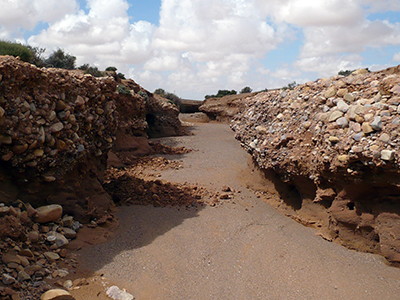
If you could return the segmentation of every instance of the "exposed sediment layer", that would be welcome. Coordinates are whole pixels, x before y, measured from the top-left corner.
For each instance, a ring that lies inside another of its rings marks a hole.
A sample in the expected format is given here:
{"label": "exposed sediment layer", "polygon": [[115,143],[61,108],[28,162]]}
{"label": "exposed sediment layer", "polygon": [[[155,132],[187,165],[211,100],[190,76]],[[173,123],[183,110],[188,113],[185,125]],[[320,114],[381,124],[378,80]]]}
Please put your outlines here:
{"label": "exposed sediment layer", "polygon": [[272,172],[294,189],[289,205],[296,213],[296,218],[301,219],[310,211],[317,212],[313,219],[320,219],[319,226],[328,228],[331,239],[338,239],[349,247],[383,254],[389,261],[400,262],[400,159],[399,155],[400,137],[400,66],[371,74],[366,70],[358,70],[348,77],[338,76],[300,85],[291,90],[272,91],[258,94],[247,101],[245,110],[237,116],[232,126],[237,138],[252,155],[257,165],[268,174]]}
{"label": "exposed sediment layer", "polygon": [[[113,200],[103,187],[103,179],[110,150],[118,157],[143,155],[153,151],[148,142],[148,134],[155,132],[158,136],[180,134],[182,130],[176,107],[165,99],[155,97],[132,80],[121,80],[110,73],[108,77],[96,78],[78,71],[39,68],[9,56],[0,56],[0,235],[3,239],[0,244],[1,252],[22,255],[21,250],[31,250],[33,257],[13,263],[2,259],[0,263],[0,298],[9,299],[18,290],[24,290],[23,294],[31,295],[25,299],[36,299],[34,293],[42,284],[43,279],[62,277],[50,272],[59,269],[59,260],[53,261],[52,256],[67,255],[65,248],[73,231],[61,220],[76,220],[93,225],[103,224],[112,217]],[[34,209],[51,204],[56,206],[60,212],[52,219],[38,219],[42,209]],[[62,238],[63,245],[53,246],[54,238],[44,235],[54,231],[54,236]],[[29,241],[33,231],[38,237],[37,241]],[[44,252],[50,250],[55,251],[48,258]]]}
{"label": "exposed sediment layer", "polygon": [[83,222],[106,214],[112,205],[111,197],[102,189],[101,181],[109,150],[113,149],[118,155],[122,152],[130,152],[136,154],[145,154],[151,150],[147,140],[147,133],[156,131],[157,135],[177,134],[181,132],[178,109],[165,99],[155,97],[131,80],[119,80],[111,76],[98,78],[75,71],[55,69],[41,69],[12,57],[4,56],[0,59],[0,185],[2,189],[0,196],[0,203],[10,204],[19,199],[37,206],[52,203],[62,204],[66,212],[73,215]]}

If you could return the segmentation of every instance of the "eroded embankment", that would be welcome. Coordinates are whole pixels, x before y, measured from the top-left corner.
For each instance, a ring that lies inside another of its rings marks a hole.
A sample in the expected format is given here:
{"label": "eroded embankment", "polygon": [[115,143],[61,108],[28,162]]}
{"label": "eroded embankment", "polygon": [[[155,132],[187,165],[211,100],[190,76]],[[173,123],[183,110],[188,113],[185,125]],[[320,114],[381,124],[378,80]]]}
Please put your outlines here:
{"label": "eroded embankment", "polygon": [[275,182],[294,217],[308,224],[316,224],[320,227],[329,229],[325,236],[329,239],[338,239],[347,246],[384,255],[391,262],[400,263],[400,205],[399,154],[400,138],[399,134],[400,114],[400,66],[380,72],[369,73],[365,70],[360,70],[347,77],[339,76],[307,83],[290,90],[261,93],[248,100],[245,110],[237,116],[232,126],[237,138],[252,155],[257,165],[269,175],[275,177]]}
{"label": "eroded embankment", "polygon": [[[42,280],[55,279],[66,275],[65,271],[59,271],[62,265],[74,265],[73,260],[69,262],[65,248],[81,226],[76,220],[94,225],[105,223],[112,213],[114,202],[102,185],[110,150],[123,160],[136,155],[142,155],[153,151],[147,140],[148,135],[159,136],[180,134],[182,129],[178,118],[179,110],[165,99],[156,98],[131,80],[120,80],[110,72],[108,77],[98,78],[75,71],[55,69],[41,69],[12,57],[0,56],[0,245],[2,260],[0,266],[0,297],[11,297],[12,292],[9,288],[24,290],[24,299],[37,299],[37,293],[49,287]],[[57,206],[43,207],[50,204]]]}

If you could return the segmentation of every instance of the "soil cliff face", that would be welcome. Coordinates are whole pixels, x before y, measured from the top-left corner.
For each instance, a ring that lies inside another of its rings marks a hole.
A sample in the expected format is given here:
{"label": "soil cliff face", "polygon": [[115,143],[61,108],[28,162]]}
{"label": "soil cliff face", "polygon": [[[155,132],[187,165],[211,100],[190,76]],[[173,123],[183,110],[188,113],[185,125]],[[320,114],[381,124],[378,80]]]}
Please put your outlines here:
{"label": "soil cliff face", "polygon": [[[31,203],[34,207],[47,204],[61,204],[65,212],[73,215],[83,222],[107,214],[112,204],[111,198],[104,190],[101,185],[102,174],[106,167],[107,156],[110,149],[117,152],[129,151],[135,154],[144,154],[150,151],[146,133],[154,131],[160,134],[177,134],[181,130],[178,115],[178,109],[163,99],[156,99],[132,80],[118,81],[112,77],[97,78],[74,71],[55,69],[41,69],[12,57],[2,56],[0,62],[0,203],[12,205],[17,199]],[[149,115],[154,116],[154,120],[149,120]]]}
{"label": "soil cliff face", "polygon": [[[0,140],[1,172],[3,176],[2,184],[8,181],[12,183],[12,193],[6,192],[1,195],[0,202],[10,204],[18,199],[37,205],[52,203],[64,204],[66,213],[74,213],[79,219],[94,217],[105,213],[111,204],[110,197],[103,191],[98,179],[105,166],[105,155],[114,143],[117,126],[116,103],[116,82],[111,78],[97,79],[91,76],[55,69],[40,69],[11,57],[0,57],[0,115]],[[94,205],[93,201],[99,204]]]}
{"label": "soil cliff face", "polygon": [[[181,129],[178,117],[178,109],[164,99],[158,99],[131,80],[121,80],[111,74],[107,77],[98,78],[75,71],[55,69],[41,69],[12,57],[0,55],[0,261],[0,299],[9,299],[19,290],[23,299],[38,299],[40,293],[50,288],[43,278],[51,280],[68,275],[68,271],[60,266],[74,267],[75,262],[65,249],[81,226],[79,221],[94,226],[105,223],[110,219],[114,204],[111,197],[103,187],[103,179],[110,154],[122,158],[150,153],[152,149],[148,142],[148,133],[156,131],[159,135],[180,133]],[[150,123],[149,114],[155,118]]]}
{"label": "soil cliff face", "polygon": [[[327,238],[332,239],[338,238],[347,246],[372,252],[380,253],[393,262],[400,262],[400,195],[399,162],[400,130],[400,66],[375,73],[369,73],[365,70],[359,70],[347,77],[338,76],[307,83],[290,90],[261,93],[248,100],[245,110],[237,116],[232,128],[243,145],[252,155],[257,165],[269,175],[276,174],[292,191],[291,195],[282,193],[282,197],[294,212],[294,217],[306,223],[316,224],[320,227],[328,229]],[[275,182],[278,189],[281,183]]]}

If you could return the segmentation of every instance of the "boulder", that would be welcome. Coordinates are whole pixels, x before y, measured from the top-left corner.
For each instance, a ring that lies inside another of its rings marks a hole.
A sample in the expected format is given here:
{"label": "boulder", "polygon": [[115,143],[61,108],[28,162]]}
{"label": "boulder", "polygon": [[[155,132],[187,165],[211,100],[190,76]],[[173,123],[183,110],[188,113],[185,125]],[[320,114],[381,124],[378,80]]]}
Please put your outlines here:
{"label": "boulder", "polygon": [[54,205],[49,205],[40,207],[36,209],[37,213],[37,214],[34,219],[36,222],[41,223],[45,223],[52,222],[56,221],[62,217],[63,209],[61,205],[53,204]]}

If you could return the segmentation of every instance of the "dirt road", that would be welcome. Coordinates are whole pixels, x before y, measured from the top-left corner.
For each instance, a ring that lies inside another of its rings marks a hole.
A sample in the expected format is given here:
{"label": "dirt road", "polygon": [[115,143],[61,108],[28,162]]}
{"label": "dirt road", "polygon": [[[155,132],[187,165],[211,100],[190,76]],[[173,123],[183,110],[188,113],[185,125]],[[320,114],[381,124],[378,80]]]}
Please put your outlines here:
{"label": "dirt road", "polygon": [[225,185],[235,190],[234,197],[215,207],[207,206],[199,209],[159,208],[148,206],[132,206],[119,208],[120,227],[115,237],[107,243],[84,249],[81,254],[82,266],[94,272],[104,275],[139,299],[365,299],[400,299],[400,269],[387,266],[379,256],[352,251],[334,243],[330,243],[315,235],[315,230],[305,227],[282,215],[258,198],[252,190],[248,188],[248,183],[262,182],[258,174],[252,173],[248,167],[248,157],[239,144],[226,124],[200,124],[195,127],[193,136],[162,139],[164,142],[198,150],[181,156],[169,157],[182,160],[183,168],[163,171],[162,178],[175,182],[195,183],[220,192]]}

